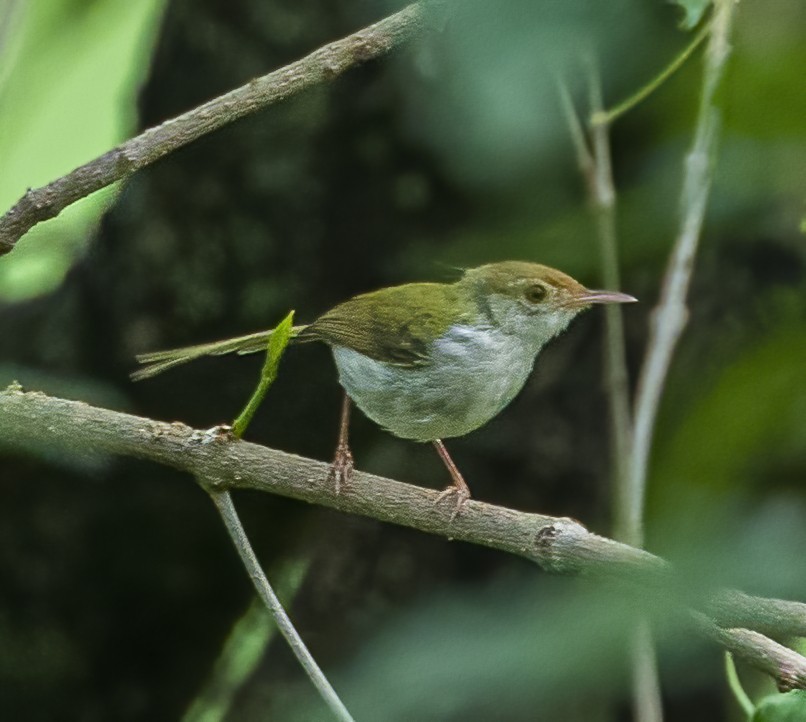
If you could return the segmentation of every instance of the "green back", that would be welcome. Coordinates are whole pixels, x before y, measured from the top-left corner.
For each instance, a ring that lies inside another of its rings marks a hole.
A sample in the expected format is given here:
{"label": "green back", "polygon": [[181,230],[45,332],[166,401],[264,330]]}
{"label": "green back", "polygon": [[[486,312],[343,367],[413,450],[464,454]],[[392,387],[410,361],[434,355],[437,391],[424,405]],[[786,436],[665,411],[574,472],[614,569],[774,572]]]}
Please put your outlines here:
{"label": "green back", "polygon": [[319,340],[334,345],[350,348],[374,359],[403,366],[416,366],[429,363],[428,348],[433,340],[444,334],[461,313],[462,305],[455,284],[415,283],[385,289],[357,296],[333,308],[307,327],[298,337],[298,341]]}

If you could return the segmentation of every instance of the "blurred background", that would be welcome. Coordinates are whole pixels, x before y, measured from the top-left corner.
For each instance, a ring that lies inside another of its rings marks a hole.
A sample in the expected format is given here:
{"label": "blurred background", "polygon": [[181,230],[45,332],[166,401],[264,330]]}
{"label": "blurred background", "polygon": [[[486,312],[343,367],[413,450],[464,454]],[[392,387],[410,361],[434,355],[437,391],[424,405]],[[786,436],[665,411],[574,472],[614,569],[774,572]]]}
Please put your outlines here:
{"label": "blurred background", "polygon": [[[655,76],[691,39],[681,7],[653,0],[465,1],[396,53],[210,135],[34,229],[0,264],[0,385],[11,383],[155,418],[206,427],[233,419],[257,382],[260,358],[207,359],[139,385],[128,380],[136,354],[270,328],[292,307],[301,323],[354,294],[399,282],[456,279],[459,268],[504,259],[529,259],[558,267],[591,286],[602,285],[597,240],[558,98],[555,79],[564,77],[583,111],[585,56],[597,59],[609,107]],[[693,583],[738,585],[748,592],[806,600],[806,172],[806,6],[799,0],[746,0],[738,8],[730,66],[718,99],[723,113],[715,182],[690,299],[690,319],[664,394],[650,474],[647,546],[686,568]],[[124,459],[72,457],[6,447],[0,438],[0,718],[33,720],[314,720],[330,718],[288,650],[252,603],[251,585],[208,498],[189,478],[169,469]],[[265,495],[240,493],[234,498],[259,555],[284,594],[301,633],[358,720],[629,720],[628,654],[624,628],[639,610],[655,616],[663,690],[668,720],[741,720],[725,683],[720,650],[700,643],[680,619],[639,594],[546,575],[519,558]],[[0,210],[5,211],[30,187],[44,184],[135,134],[401,8],[382,0],[138,0],[5,0],[0,6]],[[611,532],[612,496],[602,355],[603,313],[594,309],[544,352],[520,398],[484,429],[448,445],[477,498],[525,510],[573,516],[603,535]],[[612,135],[624,288],[643,302],[625,309],[629,365],[634,382],[646,341],[648,319],[675,232],[683,157],[691,139],[702,69],[701,51],[655,94],[615,124]],[[278,380],[248,432],[248,439],[317,459],[330,460],[336,439],[340,392],[326,347],[290,348]],[[392,438],[356,414],[352,438],[358,468],[439,489],[448,479],[433,449]],[[768,681],[740,667],[747,689],[757,697],[772,690]]]}

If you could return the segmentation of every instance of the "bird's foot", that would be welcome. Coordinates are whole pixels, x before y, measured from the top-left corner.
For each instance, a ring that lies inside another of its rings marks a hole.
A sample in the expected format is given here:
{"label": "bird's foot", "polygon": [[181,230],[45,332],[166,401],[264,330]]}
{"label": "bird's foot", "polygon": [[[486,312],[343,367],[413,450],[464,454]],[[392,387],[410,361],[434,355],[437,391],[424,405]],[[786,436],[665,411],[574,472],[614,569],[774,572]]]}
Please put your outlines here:
{"label": "bird's foot", "polygon": [[352,454],[347,444],[338,444],[334,458],[329,468],[328,478],[334,485],[336,495],[340,493],[343,487],[349,485],[354,473],[354,464]]}
{"label": "bird's foot", "polygon": [[470,492],[466,485],[463,487],[455,484],[447,487],[438,495],[434,502],[435,506],[448,497],[456,496],[456,502],[450,517],[450,522],[453,522],[457,515],[462,511],[465,506],[467,501],[470,497]]}

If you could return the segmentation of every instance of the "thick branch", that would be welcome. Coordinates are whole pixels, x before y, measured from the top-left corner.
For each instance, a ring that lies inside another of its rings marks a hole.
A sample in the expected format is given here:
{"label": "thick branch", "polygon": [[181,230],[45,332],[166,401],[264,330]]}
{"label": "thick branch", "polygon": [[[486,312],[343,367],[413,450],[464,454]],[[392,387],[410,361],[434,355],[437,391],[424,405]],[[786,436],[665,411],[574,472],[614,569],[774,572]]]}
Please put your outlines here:
{"label": "thick branch", "polygon": [[617,574],[658,576],[668,567],[665,562],[647,552],[592,534],[574,520],[519,512],[470,499],[453,523],[449,523],[453,505],[434,506],[437,491],[356,471],[350,486],[337,495],[327,479],[327,464],[232,438],[228,433],[216,429],[198,431],[181,423],[160,422],[36,393],[10,389],[0,392],[0,443],[29,448],[62,449],[78,455],[115,454],[147,459],[189,472],[215,489],[246,489],[265,491],[410,527],[462,541],[480,544],[529,558],[549,571],[561,573]]}
{"label": "thick branch", "polygon": [[[581,524],[570,519],[525,513],[470,499],[454,522],[450,521],[452,506],[434,506],[437,491],[357,472],[350,486],[337,495],[327,479],[327,464],[238,440],[218,429],[196,430],[182,424],[156,421],[19,389],[13,386],[0,393],[0,443],[13,448],[61,450],[77,455],[117,454],[150,460],[189,472],[213,490],[246,489],[265,491],[325,506],[512,553],[532,560],[548,571],[627,578],[658,588],[672,589],[673,573],[670,564],[650,553],[588,532]],[[707,611],[719,623],[763,629],[773,634],[806,636],[806,604],[759,599],[738,593],[724,591],[713,598]],[[722,629],[717,641],[732,640],[730,649],[747,662],[769,672],[768,652],[740,630]],[[778,679],[781,685],[806,680],[806,659],[790,651],[786,675]]]}
{"label": "thick branch", "polygon": [[354,66],[383,55],[413,36],[422,24],[423,12],[419,4],[412,4],[400,11],[347,37],[323,46],[302,59],[261,77],[146,131],[45,186],[29,190],[0,220],[0,256],[12,251],[17,241],[35,225],[56,216],[66,207],[78,200],[117,181],[122,180],[171,152],[246,115],[283,100],[317,84],[332,80]]}

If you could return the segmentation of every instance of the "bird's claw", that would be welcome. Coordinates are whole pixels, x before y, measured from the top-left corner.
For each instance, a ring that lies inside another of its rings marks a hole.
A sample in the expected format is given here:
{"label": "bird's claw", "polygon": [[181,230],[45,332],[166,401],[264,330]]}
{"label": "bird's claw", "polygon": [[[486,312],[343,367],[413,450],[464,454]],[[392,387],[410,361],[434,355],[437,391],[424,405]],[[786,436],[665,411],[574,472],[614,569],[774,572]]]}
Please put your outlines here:
{"label": "bird's claw", "polygon": [[352,454],[348,446],[339,444],[329,470],[328,479],[333,482],[337,496],[341,491],[342,487],[349,485],[354,473],[354,463]]}
{"label": "bird's claw", "polygon": [[435,506],[445,499],[456,495],[456,503],[450,517],[450,522],[453,522],[456,517],[463,509],[471,495],[468,489],[460,487],[456,485],[450,485],[440,492],[434,502]]}

